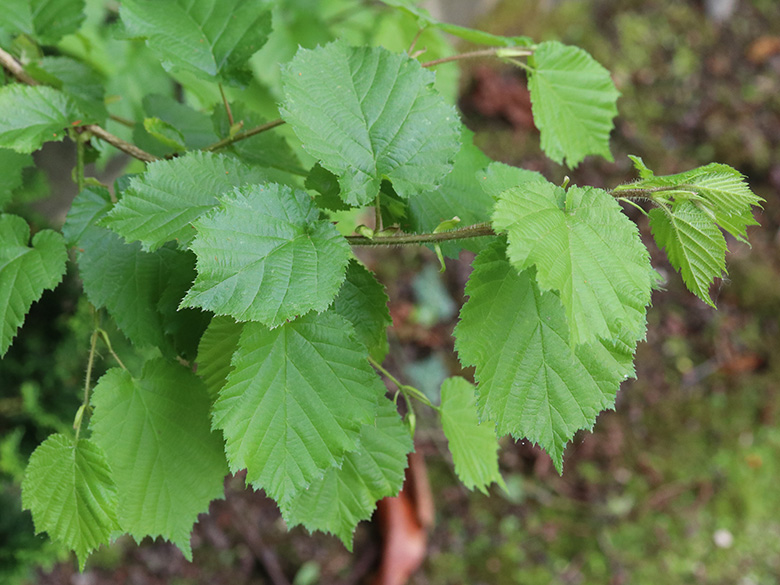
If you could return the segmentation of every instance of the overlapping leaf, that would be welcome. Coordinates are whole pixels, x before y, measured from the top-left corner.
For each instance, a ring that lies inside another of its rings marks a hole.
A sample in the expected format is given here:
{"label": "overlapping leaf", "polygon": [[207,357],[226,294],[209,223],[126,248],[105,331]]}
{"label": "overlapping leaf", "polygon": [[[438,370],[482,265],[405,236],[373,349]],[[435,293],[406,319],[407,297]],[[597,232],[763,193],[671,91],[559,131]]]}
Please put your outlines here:
{"label": "overlapping leaf", "polygon": [[42,83],[62,91],[76,106],[80,111],[85,113],[94,121],[102,124],[108,116],[104,101],[105,91],[103,80],[97,72],[86,64],[67,57],[55,56],[48,56],[30,64],[26,68],[27,72]]}
{"label": "overlapping leaf", "polygon": [[545,181],[545,177],[538,172],[520,168],[498,162],[492,162],[485,168],[480,170],[477,174],[478,181],[484,191],[494,200],[498,200],[501,194],[508,189],[514,188],[530,182]]}
{"label": "overlapping leaf", "polygon": [[146,536],[166,538],[178,546],[191,561],[190,534],[199,514],[207,511],[210,501],[223,495],[223,479],[227,472],[220,436],[209,428],[209,398],[200,380],[188,369],[180,365],[157,359],[145,364],[142,375],[134,379],[128,371],[115,368],[103,375],[94,389],[92,400],[94,411],[91,423],[94,441],[104,450],[110,462],[117,487],[119,520],[121,527],[138,541]]}
{"label": "overlapping leaf", "polygon": [[440,412],[443,431],[448,441],[457,474],[466,487],[472,490],[476,488],[486,494],[490,484],[494,482],[502,486],[504,482],[498,467],[498,443],[494,424],[489,420],[480,421],[477,414],[475,387],[460,376],[446,379],[441,388],[441,408]]}
{"label": "overlapping leaf", "polygon": [[392,402],[382,397],[375,422],[362,426],[359,440],[360,448],[356,451],[347,453],[340,467],[330,467],[320,479],[314,481],[310,487],[296,496],[285,512],[285,519],[289,526],[301,524],[311,531],[318,530],[336,535],[351,552],[354,529],[359,522],[370,518],[379,499],[397,495],[403,484],[408,453],[414,449],[408,429],[403,423]]}
{"label": "overlapping leaf", "polygon": [[112,212],[101,223],[130,241],[140,240],[146,249],[152,251],[169,241],[176,240],[180,246],[185,246],[196,236],[192,223],[204,213],[217,205],[219,196],[241,185],[265,182],[267,177],[262,170],[249,167],[233,158],[207,153],[196,152],[168,161],[161,161],[150,164],[144,175],[132,178],[130,186]]}
{"label": "overlapping leaf", "polygon": [[541,289],[558,291],[566,312],[573,343],[587,343],[598,337],[612,340],[622,329],[635,339],[643,338],[646,324],[645,315],[654,276],[649,263],[648,251],[641,242],[637,228],[622,212],[618,203],[605,190],[573,187],[566,191],[547,182],[534,182],[503,192],[495,208],[493,224],[497,231],[506,232],[508,237],[508,255],[514,266],[521,271],[535,264],[537,281]]}
{"label": "overlapping leaf", "polygon": [[545,42],[538,45],[528,62],[531,69],[528,83],[531,96],[534,121],[541,134],[541,146],[547,156],[558,163],[563,162],[570,167],[575,167],[589,154],[601,155],[608,160],[613,160],[609,147],[609,137],[617,111],[616,102],[620,95],[611,79],[609,72],[582,49],[555,42]]}
{"label": "overlapping leaf", "polygon": [[182,303],[181,307],[201,307],[221,315],[230,315],[239,321],[254,320],[274,327],[297,315],[326,309],[336,295],[343,280],[350,252],[347,242],[330,222],[318,219],[319,212],[305,192],[276,184],[248,186],[223,198],[219,209],[195,222],[199,234],[191,245],[198,258],[198,276]]}
{"label": "overlapping leaf", "polygon": [[237,323],[232,318],[224,316],[215,316],[211,321],[200,339],[197,356],[197,374],[203,381],[212,400],[216,400],[219,392],[225,384],[228,375],[232,369],[231,363],[233,354],[238,347],[238,343],[243,329],[243,324]]}
{"label": "overlapping leaf", "polygon": [[83,438],[76,442],[60,433],[49,437],[38,446],[30,458],[22,486],[22,502],[24,507],[32,512],[36,532],[46,531],[53,540],[61,542],[76,553],[82,571],[88,555],[102,544],[108,544],[112,533],[120,529],[116,514],[117,501],[116,486],[105,454],[94,442]]}
{"label": "overlapping leaf", "polygon": [[121,3],[120,15],[129,35],[146,38],[148,46],[159,56],[168,71],[183,69],[211,81],[215,77],[229,83],[246,84],[251,76],[247,63],[250,57],[265,44],[271,29],[271,13],[266,3],[249,0],[172,0],[161,2],[154,0],[126,0]]}
{"label": "overlapping leaf", "polygon": [[77,259],[84,290],[90,301],[97,307],[105,307],[126,336],[138,346],[156,346],[166,353],[176,352],[192,356],[199,336],[209,317],[198,311],[177,311],[178,305],[195,276],[195,258],[193,254],[168,247],[145,253],[138,242],[128,244],[120,236],[97,224],[111,206],[108,190],[97,188],[87,188],[79,194],[71,208],[63,231],[71,244],[77,246]]}
{"label": "overlapping leaf", "polygon": [[346,452],[357,450],[362,426],[373,422],[377,412],[377,402],[386,389],[366,359],[365,347],[355,339],[352,325],[341,316],[328,312],[317,315],[306,315],[273,330],[256,323],[245,324],[227,381],[213,407],[213,425],[224,432],[226,453],[232,471],[247,468],[247,481],[264,490],[285,510],[296,494],[334,465],[340,465]]}
{"label": "overlapping leaf", "polygon": [[22,185],[22,172],[24,168],[32,165],[33,161],[31,155],[18,153],[12,150],[4,149],[0,149],[0,177],[2,177],[2,182],[0,182],[0,212],[10,202],[13,191]]}
{"label": "overlapping leaf", "polygon": [[[453,169],[443,180],[439,188],[418,194],[409,200],[408,211],[408,221],[411,231],[422,233],[430,233],[442,222],[457,216],[462,226],[489,221],[494,201],[480,186],[476,173],[490,164],[490,159],[473,144],[473,133],[464,127],[462,134],[463,144],[455,159]],[[490,242],[489,237],[469,240],[445,242],[441,244],[441,250],[448,257],[457,258],[461,248],[477,252]]]}
{"label": "overlapping leaf", "polygon": [[658,247],[664,248],[673,267],[680,272],[688,289],[708,304],[715,307],[709,293],[709,286],[716,277],[721,277],[726,269],[725,264],[726,242],[720,230],[710,216],[689,201],[684,201],[671,208],[667,207],[650,210],[650,226]]}
{"label": "overlapping leaf", "polygon": [[405,55],[392,53],[382,48],[352,48],[341,41],[312,50],[301,49],[283,72],[285,100],[281,110],[283,118],[292,125],[305,150],[320,161],[322,166],[339,176],[342,198],[351,205],[364,205],[375,201],[383,179],[389,179],[398,195],[408,198],[419,192],[435,189],[451,168],[452,161],[459,147],[459,124],[457,114],[432,88],[433,74]]}
{"label": "overlapping leaf", "polygon": [[3,15],[0,21],[0,28],[14,34],[19,33],[28,34],[43,44],[53,44],[60,40],[64,35],[76,32],[85,17],[84,12],[85,0],[3,0],[2,5]]}
{"label": "overlapping leaf", "polygon": [[344,317],[353,324],[357,338],[365,344],[371,357],[381,364],[388,352],[387,328],[392,322],[387,304],[389,299],[382,284],[378,282],[372,273],[357,261],[351,260],[348,266],[345,279],[338,294],[335,298],[333,308],[334,312]]}
{"label": "overlapping leaf", "polygon": [[0,214],[0,357],[6,352],[23,321],[33,302],[40,298],[44,290],[53,289],[60,281],[65,273],[67,256],[63,238],[59,233],[49,230],[41,230],[32,238],[32,247],[28,246],[30,231],[26,221],[20,217],[6,214]]}
{"label": "overlapping leaf", "polygon": [[599,412],[612,407],[620,382],[633,374],[632,360],[635,340],[623,336],[615,341],[597,341],[572,347],[564,310],[559,298],[553,292],[539,292],[532,268],[519,273],[505,257],[503,246],[499,244],[482,251],[474,263],[474,269],[466,289],[469,299],[463,308],[454,333],[460,360],[464,366],[476,366],[477,406],[480,418],[494,420],[499,435],[510,433],[516,438],[525,437],[546,449],[560,473],[564,446],[577,430],[591,428]]}
{"label": "overlapping leaf", "polygon": [[61,141],[66,134],[66,129],[72,126],[93,121],[85,116],[77,107],[74,102],[63,93],[50,87],[12,84],[0,88],[0,147],[9,148],[21,153],[31,153],[39,149],[45,142]]}

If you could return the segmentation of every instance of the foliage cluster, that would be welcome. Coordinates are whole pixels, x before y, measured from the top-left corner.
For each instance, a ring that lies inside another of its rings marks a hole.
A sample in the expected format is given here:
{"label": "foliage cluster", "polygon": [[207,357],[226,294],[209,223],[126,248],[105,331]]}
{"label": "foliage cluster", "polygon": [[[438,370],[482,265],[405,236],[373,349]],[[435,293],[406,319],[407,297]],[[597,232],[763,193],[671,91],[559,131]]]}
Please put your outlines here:
{"label": "foliage cluster", "polygon": [[[639,180],[610,190],[553,184],[537,173],[493,162],[475,146],[452,104],[454,83],[447,62],[489,56],[525,69],[542,148],[549,159],[574,167],[590,154],[612,159],[608,144],[619,94],[606,70],[584,50],[554,42],[498,36],[438,22],[408,2],[387,0],[381,8],[344,1],[124,1],[117,13],[97,0],[34,0],[10,3],[0,30],[0,59],[9,74],[0,90],[0,166],[9,178],[0,192],[0,204],[14,211],[14,192],[42,144],[69,136],[78,149],[75,177],[79,191],[62,230],[31,233],[27,221],[15,213],[0,214],[0,353],[6,353],[33,302],[60,283],[71,249],[87,300],[114,323],[144,358],[141,367],[125,366],[96,316],[82,401],[73,428],[48,437],[32,454],[23,484],[23,499],[38,529],[75,551],[82,567],[90,552],[120,534],[168,538],[189,557],[191,525],[221,493],[225,474],[246,469],[248,484],[274,498],[288,524],[334,533],[349,547],[355,525],[370,516],[377,500],[399,491],[415,429],[415,400],[437,409],[459,476],[471,490],[503,483],[497,464],[498,436],[509,435],[540,444],[561,472],[565,445],[579,429],[591,429],[599,412],[612,407],[621,382],[633,375],[635,345],[645,337],[647,307],[658,278],[636,228],[620,205],[647,206],[653,235],[692,292],[710,305],[709,284],[725,273],[726,232],[744,242],[759,202],[737,170],[716,163],[675,175],[658,176],[635,156]],[[460,362],[474,369],[475,386],[462,377],[445,381],[439,406],[383,369],[390,321],[384,287],[352,254],[352,246],[431,244],[440,257],[477,252],[455,336]],[[111,188],[83,175],[85,161],[106,162],[118,149],[137,160]],[[118,363],[92,386],[92,366],[100,342]],[[361,209],[373,210],[374,227],[333,224]],[[442,33],[485,47],[456,55]],[[380,373],[395,385],[389,398]],[[396,409],[400,397],[406,405],[403,420]]]}

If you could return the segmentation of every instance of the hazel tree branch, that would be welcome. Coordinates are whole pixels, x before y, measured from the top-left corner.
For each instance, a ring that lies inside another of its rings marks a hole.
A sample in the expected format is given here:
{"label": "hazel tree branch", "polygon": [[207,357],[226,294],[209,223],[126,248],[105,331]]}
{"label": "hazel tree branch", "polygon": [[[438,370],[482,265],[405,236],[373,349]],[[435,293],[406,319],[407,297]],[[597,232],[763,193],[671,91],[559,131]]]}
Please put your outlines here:
{"label": "hazel tree branch", "polygon": [[439,243],[444,241],[491,236],[497,235],[489,223],[486,222],[438,233],[410,234],[399,234],[384,236],[376,236],[372,238],[356,235],[345,237],[351,246],[384,246],[407,245],[416,245],[430,243]]}

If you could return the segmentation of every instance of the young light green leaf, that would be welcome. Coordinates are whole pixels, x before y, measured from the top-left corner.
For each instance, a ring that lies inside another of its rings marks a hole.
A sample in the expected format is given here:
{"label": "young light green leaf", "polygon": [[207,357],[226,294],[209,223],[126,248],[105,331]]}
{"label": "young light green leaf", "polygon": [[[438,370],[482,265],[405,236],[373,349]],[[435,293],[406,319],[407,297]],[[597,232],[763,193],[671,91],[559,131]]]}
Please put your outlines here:
{"label": "young light green leaf", "polygon": [[226,382],[228,375],[232,369],[232,357],[238,347],[238,343],[243,329],[243,324],[235,322],[232,318],[224,316],[214,316],[200,339],[197,356],[197,374],[204,382],[212,402],[216,400],[219,392]]}
{"label": "young light green leaf", "polygon": [[59,233],[49,230],[43,230],[35,234],[32,240],[32,247],[27,246],[30,239],[30,231],[27,222],[20,217],[7,214],[0,214],[0,356],[4,355],[16,334],[32,304],[40,298],[44,290],[51,290],[61,281],[66,269],[67,254],[63,238]]}
{"label": "young light green leaf", "polygon": [[42,44],[53,45],[64,36],[77,31],[85,17],[84,12],[85,0],[4,0],[0,5],[3,11],[3,16],[0,22],[0,29],[4,29],[13,34],[22,33],[30,35]]}
{"label": "young light green leaf", "polygon": [[245,324],[226,384],[221,390],[213,409],[213,426],[223,431],[226,443],[225,450],[231,470],[247,469],[247,481],[276,500],[282,509],[286,509],[296,493],[305,488],[331,466],[340,464],[346,452],[357,450],[362,425],[372,423],[376,414],[378,400],[385,394],[385,387],[366,359],[366,348],[355,339],[352,325],[341,316],[328,312],[317,315],[306,315],[273,330],[256,323]]}
{"label": "young light green leaf", "polygon": [[[408,211],[408,226],[412,232],[423,233],[430,233],[442,222],[455,216],[459,217],[461,227],[488,221],[495,201],[481,189],[477,177],[477,172],[489,164],[490,160],[480,149],[473,145],[473,133],[464,127],[462,134],[463,144],[455,159],[452,172],[445,176],[439,188],[418,194],[409,200]],[[441,250],[447,257],[456,258],[463,248],[477,253],[490,242],[490,237],[466,240],[441,243]]]}
{"label": "young light green leaf", "polygon": [[36,532],[46,531],[53,540],[61,542],[76,553],[82,572],[88,555],[102,544],[108,544],[112,533],[120,529],[116,514],[117,500],[116,487],[106,456],[100,447],[90,440],[81,439],[76,442],[60,433],[49,437],[37,447],[30,458],[22,485],[22,505],[32,512]]}
{"label": "young light green leaf", "polygon": [[671,209],[665,206],[650,211],[650,226],[655,240],[659,247],[664,249],[673,267],[680,272],[688,289],[711,306],[715,306],[709,294],[709,286],[716,277],[721,277],[726,271],[725,263],[726,241],[711,217],[690,201],[684,201],[674,205]]}
{"label": "young light green leaf", "polygon": [[360,521],[370,519],[379,499],[397,495],[403,484],[408,455],[414,448],[410,434],[391,401],[381,397],[378,412],[375,422],[362,426],[359,440],[361,448],[345,455],[341,467],[329,467],[323,477],[313,482],[308,489],[297,494],[284,512],[284,518],[289,526],[301,524],[311,531],[318,530],[330,533],[340,538],[348,550],[352,551],[352,539],[355,528]]}
{"label": "young light green leaf", "polygon": [[322,311],[330,305],[344,279],[344,272],[351,252],[347,243],[330,222],[318,219],[319,212],[308,195],[303,191],[272,183],[264,186],[255,185],[236,190],[223,198],[219,209],[195,222],[198,234],[191,246],[198,258],[197,266],[198,276],[182,303],[181,307],[201,307],[221,315],[231,315],[238,321],[254,320],[274,328],[292,317],[312,311]]}
{"label": "young light green leaf", "polygon": [[102,376],[93,391],[92,404],[94,411],[90,424],[94,440],[105,452],[111,464],[118,494],[118,516],[121,527],[138,541],[147,536],[161,536],[177,545],[191,561],[190,534],[199,514],[207,511],[210,501],[223,496],[223,482],[227,470],[220,436],[209,428],[209,398],[200,380],[187,368],[158,358],[146,363],[141,376],[135,379],[125,370],[114,368]]}
{"label": "young light green leaf", "polygon": [[498,162],[491,162],[487,167],[477,172],[477,179],[483,190],[494,200],[498,200],[501,194],[508,189],[518,187],[526,183],[531,182],[545,181],[546,179],[538,172],[520,168]]}
{"label": "young light green leaf", "polygon": [[161,59],[165,68],[170,71],[183,70],[188,71],[208,80],[217,77],[224,82],[241,85],[245,85],[251,78],[248,59],[264,45],[271,30],[271,13],[266,3],[249,0],[172,0],[161,2],[154,0],[123,0],[120,9],[120,14],[128,35],[146,38],[147,44]]}
{"label": "young light green leaf", "polygon": [[566,312],[573,343],[587,343],[597,338],[612,339],[623,329],[635,339],[643,339],[646,325],[645,315],[654,277],[647,250],[640,240],[637,228],[623,213],[617,201],[602,189],[573,187],[566,191],[548,182],[532,182],[503,192],[496,206],[493,218],[493,228],[508,235],[508,256],[519,272],[535,264],[537,281],[541,289],[558,291]]}
{"label": "young light green leaf", "polygon": [[346,277],[337,296],[334,301],[333,311],[349,320],[354,326],[357,338],[365,344],[371,357],[381,364],[388,352],[387,328],[392,322],[387,304],[389,300],[383,285],[377,281],[373,274],[356,260],[351,260],[347,268]]}
{"label": "young light green leaf", "polygon": [[472,490],[476,488],[486,494],[490,484],[494,482],[503,487],[504,482],[498,467],[498,451],[499,447],[496,435],[495,424],[488,420],[480,421],[477,414],[475,387],[462,377],[450,377],[441,386],[441,408],[440,412],[443,431],[448,441],[456,472],[465,486]]}
{"label": "young light green leaf", "polygon": [[539,291],[531,268],[520,273],[505,259],[503,245],[497,244],[485,250],[475,259],[473,272],[466,289],[469,299],[462,309],[459,322],[455,329],[456,347],[463,366],[476,366],[478,415],[482,418],[494,421],[499,435],[509,433],[516,438],[524,437],[546,449],[560,473],[564,447],[578,429],[590,429],[600,411],[612,408],[620,382],[633,374],[632,358],[636,341],[623,337],[615,342],[597,341],[572,348],[563,306],[555,293]]}
{"label": "young light green leaf", "polygon": [[147,116],[157,118],[177,129],[183,137],[183,144],[190,149],[202,149],[216,142],[219,138],[213,127],[210,116],[203,112],[194,109],[177,101],[171,97],[157,94],[144,96],[143,103],[144,112]]}
{"label": "young light green leaf", "polygon": [[217,205],[219,196],[240,185],[266,182],[267,176],[262,170],[249,167],[233,158],[209,153],[194,152],[172,160],[155,162],[149,165],[144,175],[132,178],[129,189],[125,191],[119,202],[101,223],[129,241],[140,240],[145,249],[152,251],[169,241],[176,240],[181,247],[185,246],[196,236],[192,224],[197,218]]}
{"label": "young light green leaf", "polygon": [[613,160],[609,147],[609,137],[617,111],[616,102],[620,94],[611,79],[609,72],[582,49],[552,41],[539,44],[528,62],[531,69],[528,83],[531,95],[534,121],[541,134],[541,146],[547,156],[558,163],[564,162],[568,167],[575,167],[589,154],[601,155],[609,161]]}
{"label": "young light green leaf", "polygon": [[28,86],[12,84],[0,88],[0,147],[9,148],[21,153],[31,153],[40,148],[45,142],[61,141],[66,134],[66,129],[74,125],[91,122],[77,107],[73,101],[63,93],[53,88],[42,86]]}
{"label": "young light green leaf", "polygon": [[150,253],[142,251],[140,243],[128,243],[115,233],[96,225],[110,207],[110,195],[106,189],[88,188],[78,195],[68,215],[64,232],[77,247],[77,260],[84,290],[91,303],[98,307],[105,307],[125,335],[137,346],[156,346],[166,354],[193,353],[200,333],[205,327],[208,316],[198,311],[178,312],[178,305],[195,276],[195,258],[193,254],[168,247]]}
{"label": "young light green leaf", "polygon": [[22,173],[23,169],[33,164],[33,158],[28,154],[23,154],[10,150],[0,148],[0,177],[4,177],[0,185],[0,212],[11,200],[13,191],[22,185],[23,178]]}
{"label": "young light green leaf", "polygon": [[292,125],[305,150],[320,161],[322,166],[339,176],[342,198],[349,204],[359,206],[374,202],[383,179],[389,179],[398,195],[408,198],[422,191],[435,189],[449,171],[459,147],[459,125],[457,113],[432,88],[434,76],[406,55],[392,53],[383,48],[349,47],[343,42],[335,42],[313,50],[301,49],[282,73],[285,101],[281,109],[282,117]]}
{"label": "young light green leaf", "polygon": [[681,173],[656,177],[638,156],[630,156],[640,175],[640,180],[617,187],[615,191],[646,189],[649,197],[662,200],[668,203],[672,200],[679,203],[689,199],[694,200],[712,212],[716,223],[741,242],[747,243],[746,235],[746,227],[759,224],[753,216],[752,207],[759,206],[764,200],[751,191],[742,174],[728,165],[713,163]]}

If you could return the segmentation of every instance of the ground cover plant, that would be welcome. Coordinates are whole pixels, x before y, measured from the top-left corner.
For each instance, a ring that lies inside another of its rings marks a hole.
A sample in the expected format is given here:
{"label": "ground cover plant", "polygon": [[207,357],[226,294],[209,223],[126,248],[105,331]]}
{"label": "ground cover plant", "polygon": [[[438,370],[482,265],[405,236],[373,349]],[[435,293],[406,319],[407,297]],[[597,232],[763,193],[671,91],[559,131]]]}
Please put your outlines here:
{"label": "ground cover plant", "polygon": [[[318,8],[282,2],[274,9],[236,0],[222,20],[214,17],[212,1],[190,3],[124,2],[108,36],[102,20],[82,25],[80,2],[52,2],[73,18],[43,19],[56,11],[24,4],[4,26],[2,60],[8,76],[0,94],[0,144],[9,176],[18,177],[42,144],[69,135],[79,150],[76,178],[80,190],[61,233],[42,229],[29,241],[29,226],[18,214],[2,215],[2,352],[6,351],[31,304],[61,279],[72,247],[86,297],[142,351],[146,362],[134,369],[120,360],[92,386],[91,364],[100,342],[113,354],[111,339],[97,320],[92,336],[83,403],[75,414],[74,431],[52,435],[32,455],[22,492],[37,528],[76,551],[80,561],[119,533],[168,538],[188,554],[191,525],[220,494],[225,473],[246,468],[248,483],[275,498],[287,522],[334,533],[349,546],[355,523],[370,516],[377,499],[398,492],[415,428],[414,401],[429,402],[418,390],[397,382],[389,399],[379,376],[386,353],[387,299],[381,284],[351,256],[351,246],[431,245],[442,258],[467,249],[478,253],[455,335],[459,360],[474,369],[475,387],[462,377],[446,381],[437,406],[459,477],[472,489],[499,483],[496,436],[524,437],[543,446],[561,471],[564,447],[578,429],[591,428],[599,412],[612,406],[620,383],[632,375],[635,346],[645,335],[647,306],[658,277],[621,203],[647,207],[653,234],[690,290],[710,305],[709,284],[725,272],[725,231],[743,242],[758,199],[730,166],[712,164],[672,176],[657,176],[636,156],[637,181],[611,189],[552,184],[537,173],[492,162],[472,144],[451,103],[452,84],[434,74],[458,59],[492,56],[526,69],[543,151],[553,160],[575,167],[587,154],[611,158],[608,142],[618,95],[607,71],[581,49],[519,37],[499,37],[437,22],[410,5],[392,2],[397,12],[333,2]],[[336,27],[380,14],[409,36],[405,46],[369,47]],[[140,162],[110,189],[84,176],[84,160],[108,158],[117,148]],[[442,30],[487,48],[454,55],[439,35]],[[152,63],[148,90],[139,95],[125,77]],[[373,227],[345,224],[361,208],[373,208]],[[106,92],[137,94],[115,115]]]}

